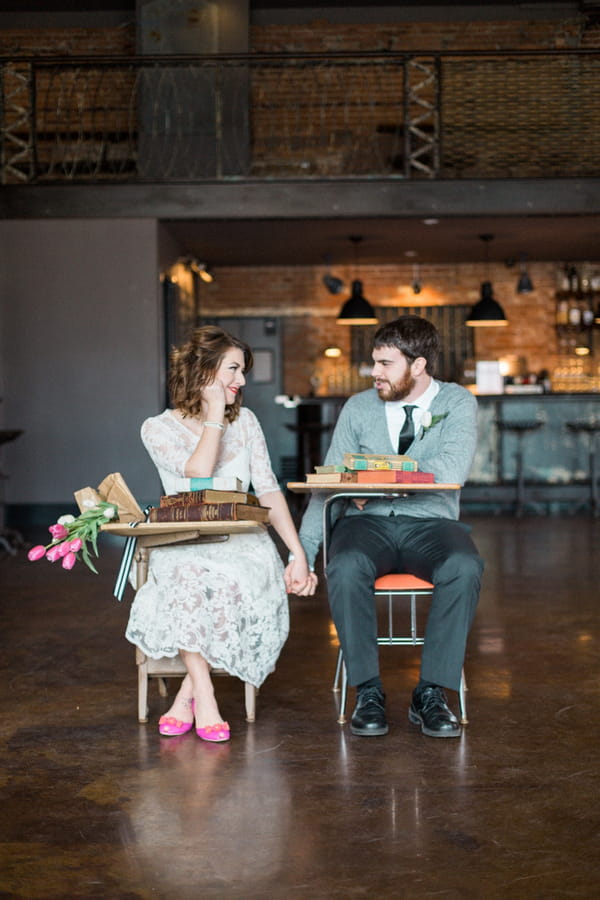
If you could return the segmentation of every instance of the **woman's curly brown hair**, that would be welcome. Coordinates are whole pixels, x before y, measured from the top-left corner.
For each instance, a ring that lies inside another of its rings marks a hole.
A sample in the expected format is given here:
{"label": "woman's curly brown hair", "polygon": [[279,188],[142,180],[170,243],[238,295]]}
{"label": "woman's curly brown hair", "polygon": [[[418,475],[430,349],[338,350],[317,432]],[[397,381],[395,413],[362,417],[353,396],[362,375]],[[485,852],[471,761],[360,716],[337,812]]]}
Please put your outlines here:
{"label": "woman's curly brown hair", "polygon": [[[207,325],[194,330],[190,340],[171,352],[168,385],[172,405],[185,415],[196,416],[201,412],[202,388],[213,381],[217,370],[226,352],[233,348],[241,349],[244,357],[244,372],[246,376],[253,366],[252,351],[248,345],[217,326]],[[242,402],[242,393],[240,389],[233,404],[225,406],[225,417],[230,424],[238,418]]]}

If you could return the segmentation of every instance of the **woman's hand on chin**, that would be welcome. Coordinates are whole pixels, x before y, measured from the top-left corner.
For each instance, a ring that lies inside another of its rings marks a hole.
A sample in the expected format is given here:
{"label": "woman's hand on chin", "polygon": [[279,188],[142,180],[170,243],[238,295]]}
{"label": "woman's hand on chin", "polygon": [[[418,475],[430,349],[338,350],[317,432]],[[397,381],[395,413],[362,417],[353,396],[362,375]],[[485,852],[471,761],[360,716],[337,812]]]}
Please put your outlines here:
{"label": "woman's hand on chin", "polygon": [[219,379],[215,379],[212,383],[205,385],[202,390],[202,396],[207,405],[208,410],[207,417],[216,416],[223,417],[225,411],[226,401],[226,394],[224,385]]}

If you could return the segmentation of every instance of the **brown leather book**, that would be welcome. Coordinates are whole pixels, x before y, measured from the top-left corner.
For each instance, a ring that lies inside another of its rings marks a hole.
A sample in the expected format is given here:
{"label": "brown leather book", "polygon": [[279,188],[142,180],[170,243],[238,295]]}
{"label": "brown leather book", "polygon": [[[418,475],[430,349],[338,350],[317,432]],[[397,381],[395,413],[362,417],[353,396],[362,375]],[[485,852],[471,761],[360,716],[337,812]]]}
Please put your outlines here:
{"label": "brown leather book", "polygon": [[268,523],[269,519],[269,508],[250,504],[227,502],[211,503],[193,504],[182,506],[154,507],[150,510],[148,521],[153,522],[223,521],[249,520]]}
{"label": "brown leather book", "polygon": [[160,507],[183,506],[193,504],[199,504],[207,502],[222,502],[245,503],[255,506],[259,505],[258,499],[255,495],[248,493],[228,490],[208,489],[201,489],[203,490],[181,492],[174,494],[161,496],[160,501]]}

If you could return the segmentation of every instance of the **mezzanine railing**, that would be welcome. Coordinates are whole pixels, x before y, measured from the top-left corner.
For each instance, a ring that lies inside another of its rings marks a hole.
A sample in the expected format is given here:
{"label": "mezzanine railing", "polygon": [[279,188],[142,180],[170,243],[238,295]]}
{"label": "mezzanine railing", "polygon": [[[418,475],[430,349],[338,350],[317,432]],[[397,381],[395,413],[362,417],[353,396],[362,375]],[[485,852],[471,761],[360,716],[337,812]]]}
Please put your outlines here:
{"label": "mezzanine railing", "polygon": [[99,182],[118,183],[314,177],[486,178],[594,176],[599,174],[600,118],[600,52],[575,50],[489,53],[377,53],[320,55],[242,55],[234,57],[0,58],[0,183]]}

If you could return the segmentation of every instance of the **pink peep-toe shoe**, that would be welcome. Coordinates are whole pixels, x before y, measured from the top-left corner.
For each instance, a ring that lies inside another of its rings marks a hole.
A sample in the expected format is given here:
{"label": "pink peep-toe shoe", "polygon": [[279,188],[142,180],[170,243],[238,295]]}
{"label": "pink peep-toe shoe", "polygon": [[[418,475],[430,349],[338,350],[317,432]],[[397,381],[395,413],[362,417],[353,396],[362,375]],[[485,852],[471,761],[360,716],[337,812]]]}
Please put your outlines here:
{"label": "pink peep-toe shoe", "polygon": [[[188,733],[192,728],[195,722],[184,722],[171,716],[161,716],[159,720],[159,733],[163,736],[178,736]],[[192,701],[192,714],[194,714],[194,701]]]}
{"label": "pink peep-toe shoe", "polygon": [[182,735],[190,731],[193,726],[193,722],[186,723],[173,717],[161,716],[159,720],[159,733],[163,736],[173,736]]}
{"label": "pink peep-toe shoe", "polygon": [[200,728],[201,727],[196,728],[196,733],[202,740],[210,742],[224,742],[230,740],[230,729],[228,723],[225,722]]}

